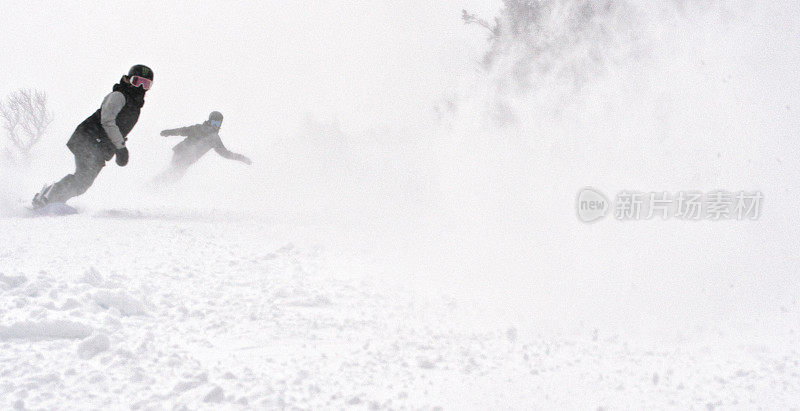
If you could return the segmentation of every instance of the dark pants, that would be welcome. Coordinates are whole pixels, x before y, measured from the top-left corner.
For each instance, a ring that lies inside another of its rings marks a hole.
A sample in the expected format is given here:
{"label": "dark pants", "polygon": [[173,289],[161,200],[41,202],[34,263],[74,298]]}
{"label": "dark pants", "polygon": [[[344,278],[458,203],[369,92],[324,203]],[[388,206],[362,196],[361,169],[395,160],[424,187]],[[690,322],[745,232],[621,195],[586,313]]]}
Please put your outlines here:
{"label": "dark pants", "polygon": [[92,184],[99,173],[105,165],[105,154],[97,146],[86,146],[80,145],[69,148],[75,156],[76,168],[75,173],[67,175],[54,185],[49,194],[47,200],[48,203],[59,202],[63,203],[71,198],[85,193]]}
{"label": "dark pants", "polygon": [[173,155],[170,165],[170,169],[171,173],[175,178],[177,180],[181,179],[185,174],[190,166],[194,164],[198,159],[182,153],[176,152]]}
{"label": "dark pants", "polygon": [[157,176],[155,177],[153,181],[158,183],[169,184],[175,183],[182,179],[185,174],[188,170],[190,166],[194,164],[198,159],[196,156],[194,157],[182,152],[175,151],[170,164],[168,168]]}

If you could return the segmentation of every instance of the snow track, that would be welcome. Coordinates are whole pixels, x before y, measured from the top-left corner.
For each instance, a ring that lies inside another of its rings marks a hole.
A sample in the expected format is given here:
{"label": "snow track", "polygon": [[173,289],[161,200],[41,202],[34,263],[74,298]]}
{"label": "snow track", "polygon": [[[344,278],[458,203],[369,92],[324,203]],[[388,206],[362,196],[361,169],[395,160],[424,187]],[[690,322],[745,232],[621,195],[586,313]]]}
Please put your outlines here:
{"label": "snow track", "polygon": [[323,408],[416,409],[518,409],[563,407],[618,408],[797,406],[800,393],[797,333],[788,331],[780,344],[738,344],[731,334],[707,343],[663,344],[656,350],[641,348],[618,337],[592,333],[584,335],[541,335],[504,324],[466,325],[457,319],[481,307],[458,307],[445,295],[427,300],[369,273],[371,268],[355,254],[340,250],[298,228],[285,229],[250,219],[120,212],[116,211],[58,218],[0,219],[3,247],[0,251],[0,408],[131,408],[135,409],[198,408],[316,409]]}

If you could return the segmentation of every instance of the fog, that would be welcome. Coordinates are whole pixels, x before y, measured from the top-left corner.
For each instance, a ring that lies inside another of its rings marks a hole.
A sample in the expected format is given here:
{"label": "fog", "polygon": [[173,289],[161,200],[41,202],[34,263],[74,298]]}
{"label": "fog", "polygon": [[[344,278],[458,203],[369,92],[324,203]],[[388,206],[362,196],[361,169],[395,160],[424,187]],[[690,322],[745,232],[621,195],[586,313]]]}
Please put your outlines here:
{"label": "fog", "polygon": [[[56,118],[46,139],[36,147],[30,169],[22,173],[7,164],[1,167],[4,214],[12,214],[46,182],[53,182],[72,170],[74,159],[64,145],[75,126],[92,113],[131,64],[146,64],[155,70],[155,81],[134,131],[129,135],[130,165],[121,169],[110,161],[88,193],[71,202],[88,210],[140,210],[148,215],[215,212],[245,215],[268,224],[318,228],[344,247],[366,250],[376,257],[376,273],[415,290],[421,301],[444,289],[462,310],[458,320],[500,322],[530,334],[552,330],[685,338],[701,336],[709,325],[748,323],[770,328],[781,312],[798,310],[795,194],[798,189],[800,6],[794,2],[684,1],[617,3],[613,13],[593,16],[605,36],[578,32],[567,42],[556,42],[572,24],[572,15],[554,10],[542,22],[542,53],[533,60],[531,72],[521,75],[513,45],[488,66],[483,60],[492,47],[485,28],[461,21],[462,8],[491,22],[503,5],[501,1],[475,1],[366,3],[290,2],[233,3],[219,1],[195,5],[142,2],[123,8],[114,3],[48,4],[15,2],[4,6],[0,96],[24,86],[47,91]],[[589,185],[613,197],[618,191],[761,190],[766,200],[758,221],[602,221],[586,226],[575,215],[575,193]],[[251,168],[208,153],[175,187],[159,187],[149,181],[168,164],[177,137],[159,137],[159,130],[201,123],[213,109],[225,114],[221,135],[226,147],[254,159]]]}

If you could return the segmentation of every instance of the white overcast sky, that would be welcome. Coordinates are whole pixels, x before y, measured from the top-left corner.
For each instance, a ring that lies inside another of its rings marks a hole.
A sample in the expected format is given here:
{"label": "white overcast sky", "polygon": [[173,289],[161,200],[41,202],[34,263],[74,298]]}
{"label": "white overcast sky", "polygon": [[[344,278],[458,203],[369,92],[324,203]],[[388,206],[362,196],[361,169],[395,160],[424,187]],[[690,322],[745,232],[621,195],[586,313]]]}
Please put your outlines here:
{"label": "white overcast sky", "polygon": [[464,27],[459,16],[463,8],[491,17],[499,7],[499,1],[458,1],[341,2],[305,1],[233,2],[138,1],[4,2],[1,16],[0,96],[21,87],[36,87],[48,92],[57,115],[54,130],[66,133],[94,109],[111,86],[128,67],[138,63],[150,65],[156,73],[155,86],[148,98],[148,105],[139,128],[150,130],[163,126],[162,122],[174,119],[177,124],[195,120],[215,108],[223,111],[228,116],[261,128],[286,126],[288,120],[301,118],[314,111],[354,121],[348,117],[385,115],[418,105],[441,94],[443,89],[459,79],[454,71],[474,69],[474,61],[463,60],[465,46],[473,48],[477,57],[485,35],[475,27]]}

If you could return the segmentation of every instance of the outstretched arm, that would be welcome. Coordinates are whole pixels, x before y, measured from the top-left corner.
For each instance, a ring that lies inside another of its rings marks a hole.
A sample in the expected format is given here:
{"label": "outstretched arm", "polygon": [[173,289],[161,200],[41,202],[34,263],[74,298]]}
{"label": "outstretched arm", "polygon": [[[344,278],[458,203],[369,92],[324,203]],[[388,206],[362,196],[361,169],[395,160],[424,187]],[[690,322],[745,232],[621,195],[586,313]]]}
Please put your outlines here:
{"label": "outstretched arm", "polygon": [[248,165],[252,165],[252,161],[247,157],[241,154],[235,153],[230,151],[223,146],[215,147],[215,151],[221,156],[227,159],[238,161],[242,162]]}
{"label": "outstretched arm", "polygon": [[186,126],[188,127],[184,127],[173,129],[169,129],[161,131],[161,136],[188,136],[188,135],[190,131],[193,126]]}
{"label": "outstretched arm", "polygon": [[213,138],[214,138],[214,143],[213,143],[215,151],[221,156],[227,159],[238,161],[242,162],[248,165],[252,165],[252,161],[247,157],[241,154],[231,152],[225,147],[220,138],[218,134],[215,134]]}

